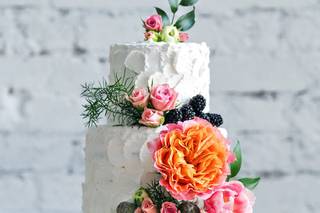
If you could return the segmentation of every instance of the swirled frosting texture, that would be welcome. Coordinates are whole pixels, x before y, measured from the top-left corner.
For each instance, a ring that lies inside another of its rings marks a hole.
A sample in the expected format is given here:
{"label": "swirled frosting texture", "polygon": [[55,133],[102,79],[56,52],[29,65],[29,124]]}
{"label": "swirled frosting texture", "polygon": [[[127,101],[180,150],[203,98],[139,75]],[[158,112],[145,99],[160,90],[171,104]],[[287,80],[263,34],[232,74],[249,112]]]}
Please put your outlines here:
{"label": "swirled frosting texture", "polygon": [[[147,147],[147,143],[157,137],[162,129],[162,127],[157,128],[135,127],[115,127],[107,125],[89,129],[86,139],[85,156],[85,181],[83,185],[83,213],[115,213],[117,205],[121,202],[131,200],[134,192],[142,185],[146,185],[156,178],[161,178],[157,176],[152,157]],[[225,129],[218,128],[224,137],[228,137]]]}
{"label": "swirled frosting texture", "polygon": [[87,135],[85,153],[85,182],[83,185],[83,209],[85,213],[100,213],[104,212],[113,213],[120,202],[129,200],[136,189],[148,182],[156,175],[153,165],[151,157],[146,145],[148,141],[155,137],[158,133],[158,129],[148,128],[100,126],[100,127],[90,129]]}
{"label": "swirled frosting texture", "polygon": [[209,88],[210,80],[209,59],[210,51],[208,47],[205,43],[180,43],[176,44],[160,43],[150,43],[145,42],[141,43],[116,44],[111,47],[110,52],[110,75],[109,77],[112,81],[115,74],[121,74],[125,69],[127,74],[135,78],[135,87],[145,87],[158,84],[167,83],[179,93],[178,99],[180,102],[184,102],[193,96],[201,93],[206,98],[209,104]]}

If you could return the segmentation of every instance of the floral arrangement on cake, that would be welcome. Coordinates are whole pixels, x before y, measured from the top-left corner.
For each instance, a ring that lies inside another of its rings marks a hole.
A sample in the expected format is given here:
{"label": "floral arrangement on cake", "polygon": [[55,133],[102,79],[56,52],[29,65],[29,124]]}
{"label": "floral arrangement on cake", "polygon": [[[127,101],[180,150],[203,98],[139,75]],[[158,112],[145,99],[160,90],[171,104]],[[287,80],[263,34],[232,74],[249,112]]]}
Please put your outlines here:
{"label": "floral arrangement on cake", "polygon": [[[86,121],[88,126],[95,126],[101,118],[107,117],[117,125],[136,126],[150,128],[158,128],[159,133],[157,137],[147,143],[148,148],[156,176],[152,182],[147,185],[141,185],[133,194],[131,199],[121,202],[116,209],[117,213],[252,213],[255,197],[252,191],[259,183],[261,177],[238,177],[242,163],[242,155],[239,141],[231,150],[231,143],[227,138],[226,130],[219,127],[224,123],[221,115],[215,113],[205,112],[207,101],[200,93],[182,103],[179,102],[179,93],[168,84],[149,85],[141,88],[135,88],[135,79],[126,75],[126,71],[120,76],[115,76],[115,81],[111,84],[103,80],[99,85],[87,84],[83,85],[82,95],[86,100],[82,116]],[[143,20],[143,25],[145,29],[145,40],[152,42],[171,42],[175,43],[188,41],[189,36],[185,31],[189,30],[195,23],[195,5],[198,0],[169,0],[172,16],[171,20],[165,11],[159,8],[155,8],[157,13]],[[192,10],[188,13],[175,20],[178,7],[192,6]]]}
{"label": "floral arrangement on cake", "polygon": [[[189,39],[189,35],[185,31],[189,30],[195,23],[195,5],[198,0],[169,0],[169,3],[172,14],[171,20],[169,16],[162,8],[155,7],[157,14],[152,15],[143,20],[143,26],[145,29],[145,40],[155,42],[167,42],[172,43],[185,42]],[[190,7],[190,6],[194,8],[191,11],[183,15],[176,20],[175,20],[177,12],[180,7]]]}
{"label": "floral arrangement on cake", "polygon": [[146,88],[134,88],[133,78],[127,78],[125,72],[122,77],[116,77],[114,84],[108,84],[104,81],[97,86],[85,84],[82,94],[86,99],[83,116],[87,121],[88,126],[95,125],[104,114],[114,121],[118,121],[118,125],[144,126],[148,128],[160,128],[160,134],[147,144],[153,163],[155,172],[160,177],[155,179],[147,186],[141,186],[134,194],[132,200],[121,202],[117,208],[117,213],[207,213],[252,213],[255,197],[251,190],[259,184],[260,177],[247,178],[238,178],[237,176],[241,168],[242,156],[239,141],[231,151],[231,143],[227,138],[226,131],[219,127],[223,122],[222,116],[214,113],[205,113],[206,99],[200,94],[193,97],[186,103],[178,103],[178,93],[167,84],[151,85]]}
{"label": "floral arrangement on cake", "polygon": [[117,125],[143,126],[155,128],[164,124],[175,123],[190,120],[197,117],[207,120],[214,126],[219,127],[223,122],[222,116],[214,113],[204,113],[206,102],[205,98],[200,94],[191,98],[189,102],[182,105],[178,101],[178,93],[167,84],[151,85],[147,88],[134,88],[134,79],[126,77],[126,71],[121,77],[116,76],[115,83],[109,85],[105,80],[97,86],[86,84],[83,87],[82,95],[86,100],[87,103],[83,105],[84,109],[83,118],[87,120],[87,126],[96,125],[100,118],[105,116],[117,123]]}
{"label": "floral arrangement on cake", "polygon": [[231,152],[230,143],[221,130],[202,118],[195,117],[194,119],[176,123],[170,123],[164,126],[158,137],[148,143],[148,147],[153,160],[155,169],[161,177],[146,187],[141,187],[134,193],[132,201],[125,201],[120,203],[117,208],[117,213],[228,213],[252,213],[255,197],[252,191],[258,184],[260,179],[259,177],[251,178],[237,178],[242,162],[242,156],[239,141],[236,145],[233,151]]}

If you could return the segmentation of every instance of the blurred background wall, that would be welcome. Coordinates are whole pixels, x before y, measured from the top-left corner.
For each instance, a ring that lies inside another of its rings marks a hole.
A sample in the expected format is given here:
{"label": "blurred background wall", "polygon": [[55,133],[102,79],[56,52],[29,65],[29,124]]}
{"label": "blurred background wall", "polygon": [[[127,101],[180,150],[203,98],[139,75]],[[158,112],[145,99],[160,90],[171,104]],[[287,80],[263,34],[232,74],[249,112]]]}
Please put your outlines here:
{"label": "blurred background wall", "polygon": [[[81,111],[80,84],[97,80],[106,77],[108,68],[108,46],[114,42],[136,41],[144,39],[140,19],[154,12],[152,6],[161,6],[167,9],[167,0],[113,0],[0,0],[0,213],[81,213],[81,184],[84,178],[83,155],[84,136],[86,131],[80,116]],[[252,0],[200,0],[198,7],[198,21],[190,33],[192,41],[206,41],[214,53],[211,57],[212,84],[211,91],[211,109],[222,114],[232,139],[241,141],[244,153],[243,175],[261,175],[264,179],[256,190],[257,200],[255,212],[260,213],[311,213],[320,211],[319,189],[320,185],[320,0],[270,0],[266,1]]]}

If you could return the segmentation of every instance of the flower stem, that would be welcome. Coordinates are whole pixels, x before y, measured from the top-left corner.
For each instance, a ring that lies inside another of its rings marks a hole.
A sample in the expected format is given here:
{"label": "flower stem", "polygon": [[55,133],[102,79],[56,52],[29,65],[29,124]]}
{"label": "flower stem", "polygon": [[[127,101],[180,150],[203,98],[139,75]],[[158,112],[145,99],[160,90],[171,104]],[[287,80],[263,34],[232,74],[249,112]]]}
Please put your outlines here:
{"label": "flower stem", "polygon": [[173,13],[172,21],[171,22],[171,26],[173,24],[175,17],[176,13]]}

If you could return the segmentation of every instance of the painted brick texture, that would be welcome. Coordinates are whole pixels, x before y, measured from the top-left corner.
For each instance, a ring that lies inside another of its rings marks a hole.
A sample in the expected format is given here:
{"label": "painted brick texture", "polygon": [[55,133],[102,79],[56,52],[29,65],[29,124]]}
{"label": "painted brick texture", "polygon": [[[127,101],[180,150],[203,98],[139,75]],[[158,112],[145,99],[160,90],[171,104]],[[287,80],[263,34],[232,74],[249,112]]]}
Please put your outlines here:
{"label": "painted brick texture", "polygon": [[[81,185],[84,173],[83,150],[85,129],[80,116],[81,111],[80,84],[101,79],[107,76],[108,68],[108,48],[112,43],[141,40],[143,35],[140,19],[153,12],[152,6],[158,5],[166,8],[166,1],[92,0],[0,0],[0,213],[81,213]],[[320,172],[320,11],[320,0],[271,0],[267,1],[247,0],[231,1],[201,0],[198,6],[198,22],[190,32],[192,41],[206,41],[214,53],[211,57],[211,109],[223,115],[232,140],[241,140],[245,156],[242,174],[259,175],[263,176],[263,181],[256,191],[257,199],[255,212],[260,213],[278,212],[316,213],[320,211],[320,200],[318,196]]]}

